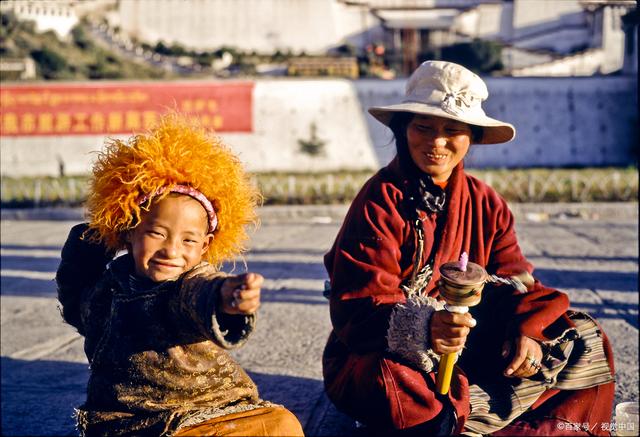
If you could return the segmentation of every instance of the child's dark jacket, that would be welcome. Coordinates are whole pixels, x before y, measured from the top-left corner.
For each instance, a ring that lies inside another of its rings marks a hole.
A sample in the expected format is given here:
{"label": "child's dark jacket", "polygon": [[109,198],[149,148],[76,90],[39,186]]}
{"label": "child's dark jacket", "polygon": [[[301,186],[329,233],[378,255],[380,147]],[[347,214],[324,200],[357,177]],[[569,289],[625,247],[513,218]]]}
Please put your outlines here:
{"label": "child's dark jacket", "polygon": [[170,434],[178,428],[203,421],[213,417],[263,406],[254,383],[225,350],[242,345],[255,326],[255,316],[232,316],[216,311],[220,288],[225,276],[206,263],[201,264],[175,281],[160,283],[145,291],[130,288],[130,275],[133,271],[133,259],[128,255],[120,256],[104,267],[110,258],[100,246],[78,238],[86,227],[80,225],[73,228],[64,248],[56,279],[64,318],[85,337],[85,351],[91,368],[86,403],[77,411],[80,431],[89,435],[151,434],[156,435]]}

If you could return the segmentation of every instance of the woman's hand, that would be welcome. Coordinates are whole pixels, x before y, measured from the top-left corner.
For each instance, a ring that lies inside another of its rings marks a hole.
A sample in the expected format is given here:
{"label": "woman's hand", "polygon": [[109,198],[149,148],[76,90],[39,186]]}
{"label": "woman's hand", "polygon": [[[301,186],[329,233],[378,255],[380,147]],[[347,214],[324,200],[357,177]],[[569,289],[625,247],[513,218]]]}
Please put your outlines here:
{"label": "woman's hand", "polygon": [[528,378],[536,374],[540,371],[540,364],[543,357],[542,349],[539,343],[534,339],[524,336],[518,336],[514,341],[507,341],[503,344],[502,351],[503,358],[508,357],[511,351],[515,347],[515,352],[511,361],[505,370],[504,375],[508,377]]}
{"label": "woman's hand", "polygon": [[438,354],[446,354],[459,352],[463,348],[471,328],[476,325],[476,321],[469,313],[463,314],[455,313],[444,310],[435,311],[431,319],[430,326],[430,337],[432,350]]}
{"label": "woman's hand", "polygon": [[222,311],[229,314],[243,314],[247,315],[256,312],[260,305],[261,286],[264,280],[262,275],[255,273],[247,273],[240,275],[226,278],[221,288]]}

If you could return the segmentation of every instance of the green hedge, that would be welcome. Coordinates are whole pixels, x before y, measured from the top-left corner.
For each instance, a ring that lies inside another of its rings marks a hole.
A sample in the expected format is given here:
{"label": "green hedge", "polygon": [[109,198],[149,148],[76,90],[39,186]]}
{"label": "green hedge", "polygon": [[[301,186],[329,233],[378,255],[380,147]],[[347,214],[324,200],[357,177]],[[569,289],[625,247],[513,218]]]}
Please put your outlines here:
{"label": "green hedge", "polygon": [[[638,171],[636,167],[622,168],[550,169],[474,170],[468,171],[492,186],[509,201],[518,202],[582,202],[605,201],[638,201]],[[251,175],[264,197],[264,204],[324,204],[349,203],[373,172],[343,172],[303,173],[260,173]],[[85,200],[88,187],[88,176],[77,177],[1,178],[1,207],[78,206]]]}

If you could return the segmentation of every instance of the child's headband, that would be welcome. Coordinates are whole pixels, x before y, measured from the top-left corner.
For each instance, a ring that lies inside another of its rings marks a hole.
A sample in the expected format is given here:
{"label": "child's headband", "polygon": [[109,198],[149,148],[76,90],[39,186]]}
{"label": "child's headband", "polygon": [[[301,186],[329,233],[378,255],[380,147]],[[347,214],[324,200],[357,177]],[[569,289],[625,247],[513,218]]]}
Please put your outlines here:
{"label": "child's headband", "polygon": [[173,185],[169,187],[167,186],[160,187],[152,194],[148,194],[142,197],[138,203],[141,205],[153,198],[165,192],[169,188],[169,192],[173,192],[181,194],[187,195],[198,201],[203,206],[207,213],[208,217],[208,233],[213,233],[217,227],[218,221],[217,216],[212,204],[203,193],[192,187],[185,185]]}

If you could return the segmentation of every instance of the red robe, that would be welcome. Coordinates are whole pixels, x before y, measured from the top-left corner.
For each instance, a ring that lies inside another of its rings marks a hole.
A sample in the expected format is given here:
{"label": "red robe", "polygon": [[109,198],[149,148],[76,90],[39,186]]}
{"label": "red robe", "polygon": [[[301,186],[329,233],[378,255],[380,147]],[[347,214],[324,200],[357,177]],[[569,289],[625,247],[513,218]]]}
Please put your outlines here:
{"label": "red robe", "polygon": [[[339,409],[370,426],[400,429],[410,428],[433,419],[442,409],[442,400],[434,392],[436,374],[420,372],[388,354],[386,337],[391,313],[396,305],[407,301],[400,285],[411,275],[417,243],[412,223],[416,214],[406,203],[409,184],[397,158],[367,182],[354,200],[333,246],[325,256],[325,264],[331,280],[330,310],[333,327],[323,357],[323,372],[327,394]],[[465,173],[461,162],[454,170],[448,183],[446,211],[440,216],[425,214],[421,216],[425,238],[423,260],[432,260],[434,274],[426,290],[429,296],[438,297],[437,285],[440,264],[459,259],[461,252],[467,252],[470,260],[486,268],[487,273],[507,277],[527,271],[532,274],[533,268],[523,255],[517,242],[513,216],[504,200],[488,185]],[[449,398],[453,405],[458,419],[457,430],[461,431],[469,411],[469,378],[482,378],[503,371],[507,363],[499,354],[503,341],[520,334],[542,341],[551,341],[573,325],[566,315],[569,304],[567,295],[536,282],[531,291],[522,295],[508,287],[485,287],[482,302],[470,311],[484,328],[472,339],[471,334],[453,377]],[[592,409],[591,404],[568,409],[562,419],[576,423],[610,421],[613,396],[613,383],[578,392],[594,392],[577,404],[593,403],[599,395],[598,407]],[[558,390],[548,390],[534,407],[540,404]],[[605,348],[613,372],[613,360],[608,342]]]}

